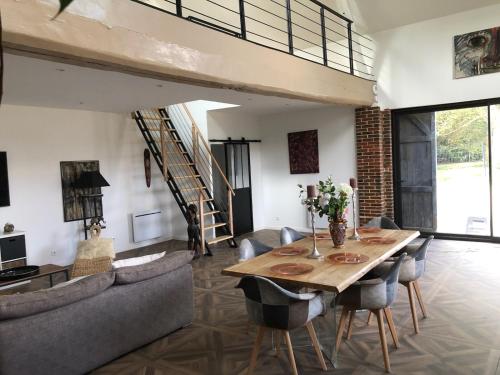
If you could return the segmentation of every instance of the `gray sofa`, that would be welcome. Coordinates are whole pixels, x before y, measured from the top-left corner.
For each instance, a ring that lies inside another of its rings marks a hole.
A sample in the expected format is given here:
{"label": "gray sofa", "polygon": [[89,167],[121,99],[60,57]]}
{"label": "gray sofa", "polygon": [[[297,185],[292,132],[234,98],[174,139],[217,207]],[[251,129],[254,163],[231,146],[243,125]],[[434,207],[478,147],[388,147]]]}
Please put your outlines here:
{"label": "gray sofa", "polygon": [[179,251],[144,265],[120,268],[113,272],[94,275],[65,286],[34,292],[0,297],[0,375],[59,375],[83,374],[103,365],[112,360],[168,334],[191,323],[193,318],[193,284],[191,264],[192,252]]}

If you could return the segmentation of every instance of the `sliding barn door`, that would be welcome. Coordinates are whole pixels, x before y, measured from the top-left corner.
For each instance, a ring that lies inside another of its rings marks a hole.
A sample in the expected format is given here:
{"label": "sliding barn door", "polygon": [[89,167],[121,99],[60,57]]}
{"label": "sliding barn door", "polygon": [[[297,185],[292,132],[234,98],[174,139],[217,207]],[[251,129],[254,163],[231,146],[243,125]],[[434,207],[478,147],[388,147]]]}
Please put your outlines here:
{"label": "sliding barn door", "polygon": [[435,112],[430,113],[408,114],[397,114],[396,120],[399,148],[399,182],[399,198],[399,221],[403,228],[427,231],[435,231],[437,226],[436,181],[436,147]]}

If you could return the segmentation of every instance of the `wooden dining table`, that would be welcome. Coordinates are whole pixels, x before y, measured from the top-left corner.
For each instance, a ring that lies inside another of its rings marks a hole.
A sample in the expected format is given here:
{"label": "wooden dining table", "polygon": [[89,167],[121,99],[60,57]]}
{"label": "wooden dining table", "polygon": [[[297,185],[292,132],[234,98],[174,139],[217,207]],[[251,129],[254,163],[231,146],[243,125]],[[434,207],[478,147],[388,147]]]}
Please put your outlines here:
{"label": "wooden dining table", "polygon": [[[361,233],[361,241],[346,239],[345,243],[343,248],[334,248],[331,238],[323,233],[317,235],[323,239],[317,239],[317,247],[323,258],[319,259],[312,259],[307,257],[313,249],[313,239],[311,235],[286,246],[304,250],[302,255],[279,255],[279,248],[273,250],[249,260],[244,261],[224,269],[221,274],[236,277],[253,275],[265,277],[275,281],[280,281],[294,284],[299,287],[320,290],[333,293],[331,306],[333,311],[333,323],[335,323],[335,303],[336,295],[340,293],[362,277],[373,268],[403,248],[420,235],[419,231],[405,230],[393,230],[383,229],[375,233]],[[283,263],[307,264],[313,267],[311,271],[300,275],[288,275],[275,272],[272,268]],[[339,263],[328,257],[334,254],[353,254],[357,257],[364,258],[365,262],[352,264]],[[336,360],[335,339],[333,342],[332,349],[327,351],[323,347],[323,351],[333,365],[335,366]],[[336,324],[333,324],[333,338],[336,334]],[[369,241],[373,236],[383,239]],[[346,238],[352,234],[352,229],[347,232]]]}

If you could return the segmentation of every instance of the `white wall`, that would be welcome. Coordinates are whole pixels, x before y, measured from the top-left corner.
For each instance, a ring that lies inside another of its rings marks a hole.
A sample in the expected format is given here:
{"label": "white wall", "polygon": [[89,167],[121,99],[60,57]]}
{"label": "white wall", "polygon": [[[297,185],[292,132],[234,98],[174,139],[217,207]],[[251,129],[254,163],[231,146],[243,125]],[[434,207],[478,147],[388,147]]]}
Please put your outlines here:
{"label": "white wall", "polygon": [[[231,110],[224,110],[220,111],[212,111],[208,112],[208,137],[211,139],[225,139],[229,137],[240,140],[243,136],[247,139],[258,140],[262,138],[260,123],[259,118],[255,116],[232,112]],[[266,223],[264,219],[265,210],[263,205],[262,154],[262,145],[259,143],[250,143],[250,160],[251,170],[252,192],[253,218],[254,230],[262,229],[266,227]]]}
{"label": "white wall", "polygon": [[373,39],[377,42],[376,67],[376,76],[378,80],[378,91],[379,103],[382,107],[394,109],[408,107],[430,105],[500,97],[500,73],[496,73],[460,79],[453,79],[454,60],[453,51],[453,36],[461,34],[476,31],[492,27],[500,26],[500,5],[495,5],[449,16],[418,23],[374,34]]}
{"label": "white wall", "polygon": [[[354,112],[353,107],[333,107],[318,110],[298,111],[260,117],[245,116],[240,113],[232,114],[231,110],[210,112],[208,126],[209,137],[223,139],[229,137],[236,138],[261,139],[262,143],[251,143],[252,191],[255,230],[266,228],[271,229],[279,229],[284,226],[290,226],[305,231],[309,230],[306,211],[299,201],[297,184],[316,184],[318,180],[333,175],[335,182],[348,182],[350,177],[356,176]],[[291,132],[318,129],[319,146],[320,173],[312,174],[290,175],[287,133]]]}
{"label": "white wall", "polygon": [[14,223],[17,229],[26,231],[28,262],[34,264],[53,263],[63,265],[73,263],[78,240],[83,239],[82,222],[64,223],[60,171],[60,161],[99,160],[101,172],[111,186],[103,189],[104,216],[108,226],[101,235],[115,238],[115,247],[118,252],[138,246],[132,240],[130,214],[137,210],[161,208],[164,214],[163,219],[164,237],[169,238],[172,234],[171,226],[172,216],[178,215],[179,209],[173,200],[156,164],[152,163],[152,188],[146,188],[143,163],[143,151],[146,145],[130,115],[34,107],[3,105],[0,109],[0,150],[7,151],[11,200],[11,207],[0,207],[0,225],[8,221]]}
{"label": "white wall", "polygon": [[[276,229],[286,226],[308,230],[306,211],[299,201],[297,184],[315,184],[321,179],[326,179],[329,175],[333,176],[335,182],[348,182],[350,177],[356,176],[355,130],[354,123],[354,109],[350,107],[334,107],[326,109],[293,112],[261,118],[262,142],[262,173],[264,218],[266,227]],[[287,132],[318,129],[320,173],[316,174],[309,174],[291,175],[289,167]]]}

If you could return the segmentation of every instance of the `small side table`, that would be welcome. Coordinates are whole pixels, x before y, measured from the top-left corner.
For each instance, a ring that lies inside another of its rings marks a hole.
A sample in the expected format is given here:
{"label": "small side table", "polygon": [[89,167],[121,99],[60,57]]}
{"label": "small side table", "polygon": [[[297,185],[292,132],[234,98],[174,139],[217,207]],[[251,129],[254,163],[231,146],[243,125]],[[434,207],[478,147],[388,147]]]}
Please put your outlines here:
{"label": "small side table", "polygon": [[26,277],[18,279],[0,282],[0,288],[2,287],[11,285],[26,281],[33,280],[39,278],[48,276],[50,281],[50,286],[53,287],[53,275],[63,272],[66,276],[66,280],[69,280],[69,269],[61,266],[50,264],[40,266],[39,273]]}

